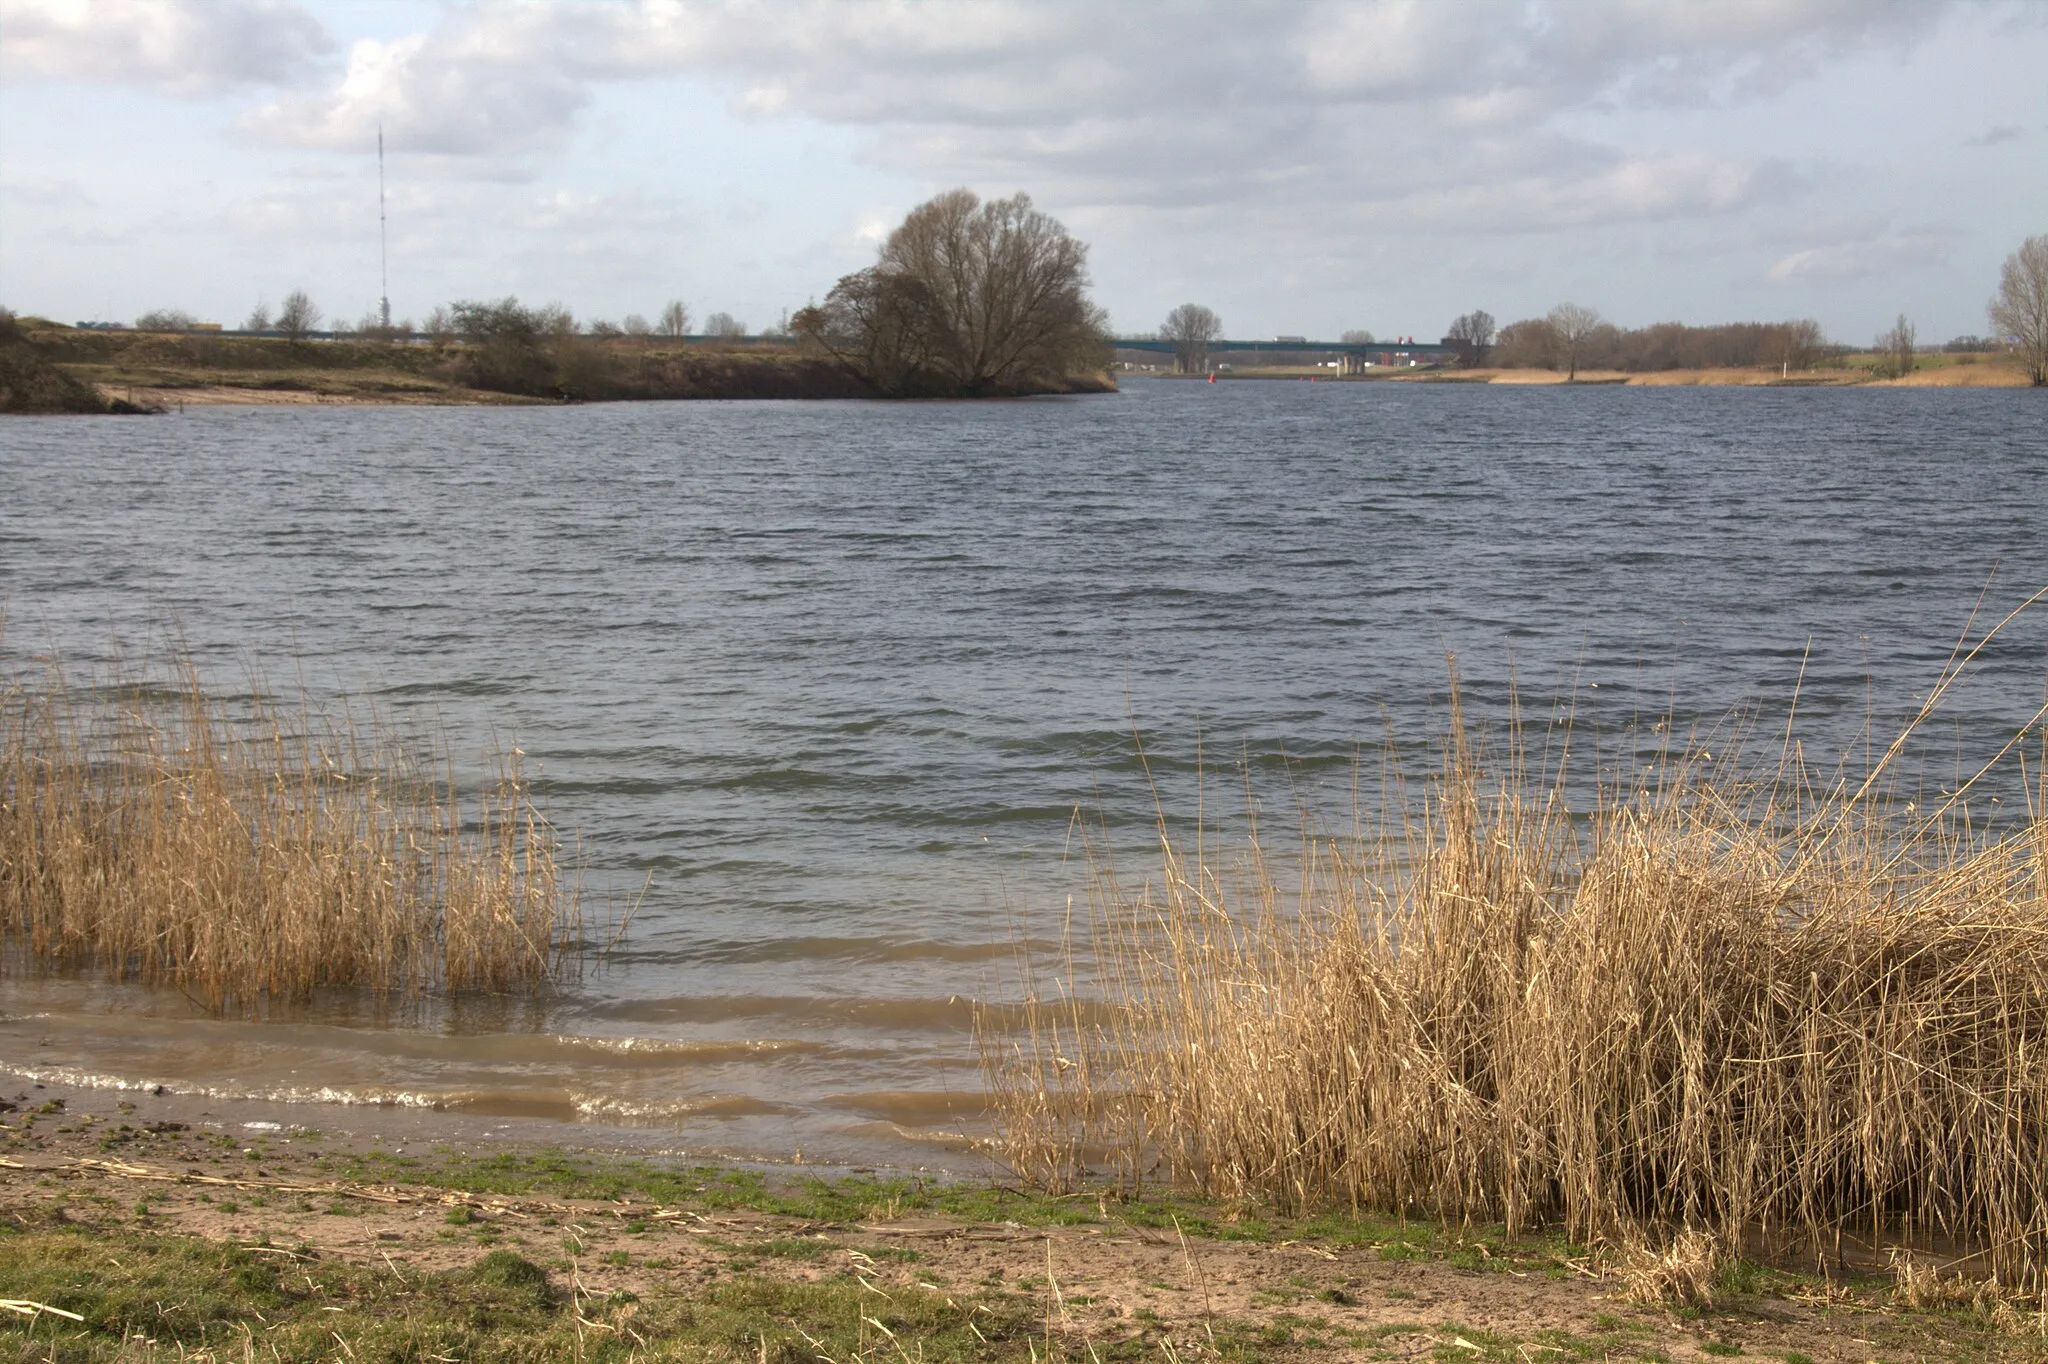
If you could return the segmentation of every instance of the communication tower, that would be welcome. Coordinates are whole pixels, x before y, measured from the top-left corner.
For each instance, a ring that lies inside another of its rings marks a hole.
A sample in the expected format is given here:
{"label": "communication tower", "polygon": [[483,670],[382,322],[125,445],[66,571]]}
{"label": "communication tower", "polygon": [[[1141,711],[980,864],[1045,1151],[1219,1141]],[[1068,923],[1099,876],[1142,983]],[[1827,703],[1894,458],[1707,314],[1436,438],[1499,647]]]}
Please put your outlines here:
{"label": "communication tower", "polygon": [[388,294],[388,233],[386,221],[385,181],[384,168],[384,140],[380,122],[378,129],[377,140],[379,182],[380,268],[380,325],[386,335],[391,333],[391,311]]}

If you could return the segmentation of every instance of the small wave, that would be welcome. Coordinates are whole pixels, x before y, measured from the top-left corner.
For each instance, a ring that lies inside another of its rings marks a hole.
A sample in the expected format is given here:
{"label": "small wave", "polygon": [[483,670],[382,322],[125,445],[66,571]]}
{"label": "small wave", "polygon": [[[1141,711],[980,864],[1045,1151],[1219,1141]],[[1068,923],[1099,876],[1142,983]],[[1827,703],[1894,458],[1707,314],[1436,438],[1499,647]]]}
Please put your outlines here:
{"label": "small wave", "polygon": [[685,1040],[624,1036],[556,1035],[546,1039],[555,1046],[573,1053],[594,1052],[609,1064],[669,1065],[692,1062],[706,1064],[749,1061],[786,1055],[797,1056],[821,1055],[837,1050],[828,1044],[781,1038],[714,1040]]}
{"label": "small wave", "polygon": [[[74,1067],[19,1067],[0,1064],[0,1072],[54,1088],[162,1093],[205,1100],[469,1113],[482,1116],[550,1118],[568,1122],[599,1122],[654,1126],[696,1118],[728,1118],[795,1115],[799,1110],[770,1100],[737,1093],[661,1100],[639,1100],[546,1088],[524,1089],[458,1088],[439,1090],[344,1085],[278,1086],[192,1085],[98,1072]],[[245,1127],[262,1127],[262,1123],[243,1123]]]}
{"label": "small wave", "polygon": [[607,1096],[591,1096],[576,1100],[574,1106],[578,1115],[587,1119],[654,1125],[667,1121],[709,1117],[794,1116],[799,1110],[772,1101],[744,1095],[718,1095],[700,1099],[655,1101],[636,1101]]}
{"label": "small wave", "polygon": [[639,1052],[683,1056],[713,1053],[743,1052],[747,1054],[771,1053],[789,1050],[817,1050],[816,1046],[787,1039],[752,1039],[712,1043],[632,1036],[557,1035],[548,1039],[556,1045],[573,1048],[588,1048],[608,1052]]}
{"label": "small wave", "polygon": [[176,1087],[151,1080],[112,1075],[70,1067],[44,1067],[16,1065],[0,1062],[0,1073],[10,1074],[37,1084],[82,1089],[133,1091],[169,1090],[175,1092],[201,1092],[197,1091],[177,1091]]}
{"label": "small wave", "polygon": [[838,1129],[843,1135],[873,1140],[880,1138],[922,1147],[961,1152],[979,1151],[985,1147],[987,1141],[959,1131],[908,1127],[888,1121],[869,1121],[851,1124]]}
{"label": "small wave", "polygon": [[855,1113],[891,1123],[911,1124],[923,1129],[980,1117],[987,1112],[987,1101],[982,1095],[925,1090],[897,1090],[829,1095],[818,1101],[821,1106]]}

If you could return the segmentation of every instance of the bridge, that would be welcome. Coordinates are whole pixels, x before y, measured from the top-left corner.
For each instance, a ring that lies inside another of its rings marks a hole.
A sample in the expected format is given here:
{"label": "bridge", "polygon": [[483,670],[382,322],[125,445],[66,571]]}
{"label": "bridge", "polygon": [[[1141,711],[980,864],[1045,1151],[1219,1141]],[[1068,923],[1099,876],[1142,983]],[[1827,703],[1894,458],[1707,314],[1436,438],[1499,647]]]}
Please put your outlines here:
{"label": "bridge", "polygon": [[[1390,366],[1404,362],[1441,363],[1457,358],[1460,348],[1448,344],[1383,340],[1368,342],[1322,341],[1290,338],[1257,340],[1220,339],[1207,342],[1205,349],[1210,358],[1226,353],[1283,356],[1314,354],[1341,356],[1345,373],[1356,372],[1370,362]],[[1115,350],[1175,355],[1181,343],[1155,338],[1115,338],[1111,344]]]}

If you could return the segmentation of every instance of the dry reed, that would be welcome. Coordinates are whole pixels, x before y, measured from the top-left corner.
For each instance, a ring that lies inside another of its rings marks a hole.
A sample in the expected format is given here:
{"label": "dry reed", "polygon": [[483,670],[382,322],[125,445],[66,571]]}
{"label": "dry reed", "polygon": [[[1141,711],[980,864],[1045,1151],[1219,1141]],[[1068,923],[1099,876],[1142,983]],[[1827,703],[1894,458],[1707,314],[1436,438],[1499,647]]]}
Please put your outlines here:
{"label": "dry reed", "polygon": [[557,838],[530,801],[515,751],[500,761],[496,780],[466,803],[452,784],[374,732],[253,701],[240,713],[210,697],[188,661],[154,682],[74,689],[54,669],[45,685],[0,690],[0,961],[15,971],[96,969],[110,979],[176,988],[210,1010],[256,1012],[330,986],[413,1000],[435,991],[529,991],[544,988],[573,962],[581,931],[578,897],[562,875]]}
{"label": "dry reed", "polygon": [[1233,863],[1160,831],[1158,874],[1133,888],[1097,859],[1091,949],[1053,990],[1031,986],[1017,1027],[984,1013],[981,1047],[1002,1152],[1022,1176],[1057,1188],[1106,1171],[1132,1182],[1157,1176],[1291,1210],[1346,1207],[1526,1229],[1547,1224],[1610,1247],[1638,1248],[1681,1296],[1705,1293],[1705,1247],[1767,1243],[1837,1257],[1845,1238],[1948,1248],[2009,1289],[2048,1294],[2048,813],[2036,782],[2027,814],[1994,834],[1974,829],[1959,799],[1917,809],[1887,788],[1903,739],[1860,782],[1816,789],[1788,744],[1774,770],[1749,780],[1725,754],[1673,753],[1661,772],[1602,793],[1589,814],[1569,810],[1561,777],[1529,771],[1513,741],[1497,771],[1468,744],[1455,710],[1442,769],[1412,804],[1393,784],[1379,835],[1309,836],[1283,873],[1254,831]]}

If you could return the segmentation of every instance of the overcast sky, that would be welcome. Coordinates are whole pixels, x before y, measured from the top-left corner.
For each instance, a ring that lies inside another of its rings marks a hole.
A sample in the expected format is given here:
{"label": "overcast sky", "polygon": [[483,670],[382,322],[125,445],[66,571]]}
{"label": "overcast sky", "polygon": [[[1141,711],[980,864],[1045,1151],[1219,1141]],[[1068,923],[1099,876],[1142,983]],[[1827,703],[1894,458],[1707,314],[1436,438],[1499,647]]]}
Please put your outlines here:
{"label": "overcast sky", "polygon": [[1457,313],[1483,307],[1504,322],[1574,299],[1624,324],[1815,316],[1833,337],[1861,344],[1903,310],[1928,341],[1988,329],[1982,312],[2004,257],[2048,220],[2048,2],[1948,4],[1933,0],[1356,0],[1352,3],[737,3],[642,0],[453,4],[384,0],[0,0],[0,303],[69,321],[175,306],[228,324],[302,286],[332,315],[361,317],[379,297],[375,135],[386,133],[393,313],[414,318],[455,297],[562,301],[586,319],[655,312],[671,297],[762,326],[871,260],[877,237],[922,197],[959,184],[989,195],[1026,191],[1090,245],[1096,296],[1119,331],[1151,330],[1177,302],[1209,303],[1235,337],[1368,329],[1434,339]]}

